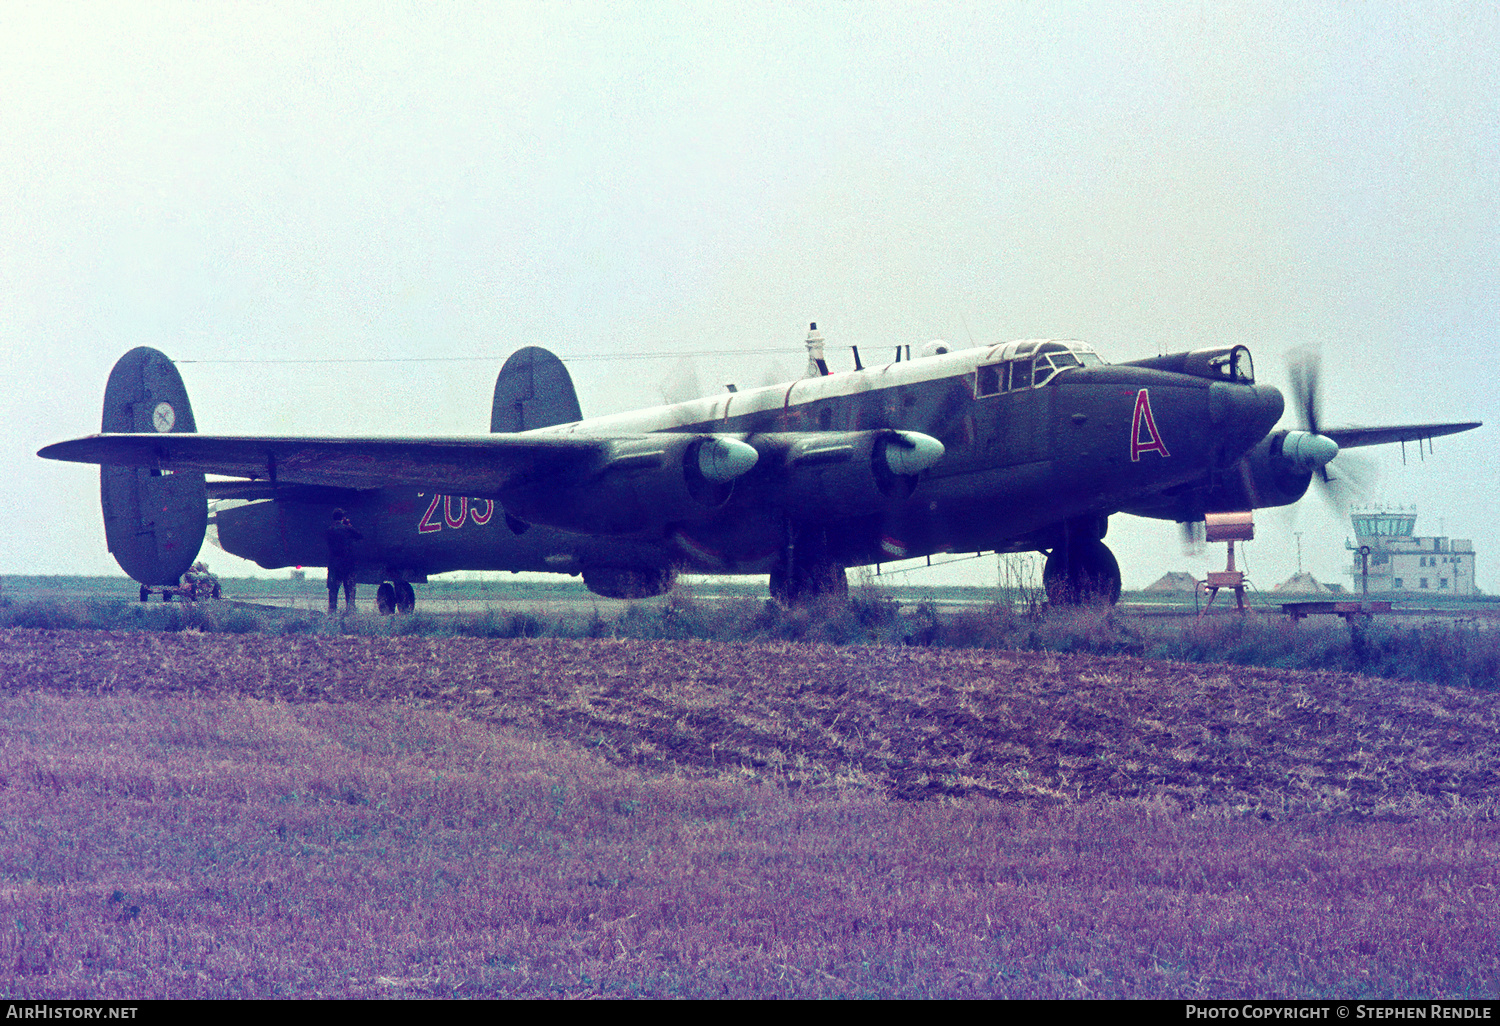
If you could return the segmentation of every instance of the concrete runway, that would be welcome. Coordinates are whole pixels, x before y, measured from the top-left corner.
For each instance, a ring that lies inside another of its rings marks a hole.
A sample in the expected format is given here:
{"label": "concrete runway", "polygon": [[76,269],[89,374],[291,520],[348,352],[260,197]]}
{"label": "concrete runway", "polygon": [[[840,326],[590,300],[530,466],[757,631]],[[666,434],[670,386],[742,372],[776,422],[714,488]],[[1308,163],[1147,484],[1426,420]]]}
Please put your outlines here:
{"label": "concrete runway", "polygon": [[[487,613],[524,613],[543,618],[567,619],[588,618],[597,613],[608,620],[620,616],[631,603],[592,595],[535,597],[479,598],[426,597],[418,586],[416,610],[427,615],[473,616]],[[1393,609],[1389,614],[1376,614],[1374,621],[1409,627],[1442,624],[1488,629],[1500,628],[1500,607],[1473,605],[1444,609],[1413,607]],[[226,595],[226,600],[262,607],[326,611],[326,595],[319,593],[293,596],[244,594]],[[1115,610],[1119,615],[1157,620],[1191,620],[1199,617],[1193,607],[1175,604],[1122,602]],[[993,596],[964,599],[940,598],[922,599],[906,596],[898,599],[907,610],[926,600],[942,614],[992,605]],[[742,593],[722,594],[695,591],[693,601],[708,605],[749,601],[764,602],[766,597]],[[363,613],[375,614],[375,588],[362,587],[356,597],[356,609]],[[1286,619],[1279,602],[1254,605],[1252,616]],[[1216,605],[1206,618],[1215,621],[1242,614],[1232,606]],[[1312,615],[1305,622],[1311,625],[1339,620],[1332,615]],[[668,597],[637,600],[635,604],[648,606],[666,604]]]}

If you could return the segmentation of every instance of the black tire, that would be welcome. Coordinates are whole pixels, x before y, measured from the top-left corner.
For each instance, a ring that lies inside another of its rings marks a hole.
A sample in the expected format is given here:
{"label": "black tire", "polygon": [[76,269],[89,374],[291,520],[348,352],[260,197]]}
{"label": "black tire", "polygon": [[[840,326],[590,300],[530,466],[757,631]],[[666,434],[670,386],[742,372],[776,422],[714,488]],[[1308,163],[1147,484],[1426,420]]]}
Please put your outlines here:
{"label": "black tire", "polygon": [[378,587],[376,597],[376,610],[381,615],[392,615],[396,608],[396,592],[391,582],[383,582]]}
{"label": "black tire", "polygon": [[1116,558],[1103,542],[1093,538],[1074,538],[1069,543],[1055,548],[1049,553],[1044,567],[1043,582],[1050,603],[1056,605],[1114,605],[1118,601],[1121,590],[1121,576]]}
{"label": "black tire", "polygon": [[823,599],[848,600],[848,582],[845,568],[831,558],[826,529],[803,527],[789,530],[789,537],[795,539],[795,545],[785,551],[770,575],[769,589],[772,600],[789,607],[811,604]]}
{"label": "black tire", "polygon": [[648,598],[663,594],[670,590],[675,580],[675,572],[670,568],[634,567],[585,567],[582,572],[585,585],[592,593],[615,599],[634,600]]}
{"label": "black tire", "polygon": [[769,591],[771,599],[781,605],[789,607],[795,604],[795,596],[786,572],[779,566],[770,570],[769,583]]}
{"label": "black tire", "polygon": [[396,581],[394,585],[396,611],[400,613],[411,613],[414,609],[416,599],[413,587],[408,581]]}
{"label": "black tire", "polygon": [[847,573],[844,568],[831,563],[822,563],[811,567],[803,565],[795,566],[790,574],[778,566],[770,572],[769,589],[771,598],[780,604],[789,607],[810,604],[825,598],[848,600],[848,584]]}

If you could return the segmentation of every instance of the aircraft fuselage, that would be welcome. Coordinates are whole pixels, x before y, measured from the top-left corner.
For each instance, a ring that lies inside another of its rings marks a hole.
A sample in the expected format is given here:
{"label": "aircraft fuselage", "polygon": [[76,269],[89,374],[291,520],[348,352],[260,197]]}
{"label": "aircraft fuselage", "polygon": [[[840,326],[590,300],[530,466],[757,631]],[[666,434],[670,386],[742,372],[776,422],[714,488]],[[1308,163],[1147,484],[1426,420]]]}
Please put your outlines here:
{"label": "aircraft fuselage", "polygon": [[[323,534],[332,505],[342,505],[366,537],[360,546],[364,580],[413,579],[457,569],[579,572],[592,565],[660,566],[705,573],[765,573],[773,569],[793,532],[814,525],[831,561],[850,567],[948,551],[1012,551],[1053,547],[1064,524],[1098,521],[1124,508],[1147,506],[1176,490],[1209,482],[1266,437],[1282,413],[1282,395],[1274,388],[1135,366],[1080,361],[1065,344],[1013,343],[934,356],[539,429],[533,434],[603,437],[651,434],[729,435],[756,447],[761,459],[720,498],[663,525],[649,515],[650,488],[636,494],[613,478],[609,501],[628,528],[632,502],[642,505],[642,528],[604,536],[563,530],[509,515],[495,499],[399,488],[346,492],[325,502],[271,498],[217,511],[213,519],[223,548],[267,567],[322,564],[326,551]],[[919,432],[943,443],[942,460],[894,492],[875,494],[865,506],[847,498],[865,473],[854,444],[880,431]],[[850,440],[855,455],[789,465],[788,433],[821,433]],[[537,482],[548,495],[563,485],[588,493],[593,481]]]}

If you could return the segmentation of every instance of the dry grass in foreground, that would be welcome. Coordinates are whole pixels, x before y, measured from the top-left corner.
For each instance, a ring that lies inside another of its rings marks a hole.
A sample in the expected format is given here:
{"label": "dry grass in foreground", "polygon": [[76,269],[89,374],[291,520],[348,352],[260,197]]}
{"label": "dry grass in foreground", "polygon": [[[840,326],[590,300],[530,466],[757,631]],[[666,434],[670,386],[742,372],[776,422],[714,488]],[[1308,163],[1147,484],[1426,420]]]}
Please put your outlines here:
{"label": "dry grass in foreground", "polygon": [[725,996],[1494,997],[1500,989],[1500,954],[1493,943],[1500,851],[1484,767],[1494,762],[1492,701],[1481,695],[1337,676],[998,654],[648,643],[236,637],[15,631],[0,636],[0,992],[9,997]]}
{"label": "dry grass in foreground", "polygon": [[749,775],[788,784],[860,788],[904,798],[981,796],[1052,803],[1111,798],[1169,798],[1184,808],[1223,807],[1275,817],[1306,813],[1405,816],[1432,811],[1490,815],[1500,794],[1500,698],[1493,692],[1356,676],[1110,657],[892,647],[613,640],[325,637],[0,630],[0,679],[8,691],[98,695],[160,694],[347,703],[394,700],[419,708],[436,708],[574,743],[617,763],[707,777]]}

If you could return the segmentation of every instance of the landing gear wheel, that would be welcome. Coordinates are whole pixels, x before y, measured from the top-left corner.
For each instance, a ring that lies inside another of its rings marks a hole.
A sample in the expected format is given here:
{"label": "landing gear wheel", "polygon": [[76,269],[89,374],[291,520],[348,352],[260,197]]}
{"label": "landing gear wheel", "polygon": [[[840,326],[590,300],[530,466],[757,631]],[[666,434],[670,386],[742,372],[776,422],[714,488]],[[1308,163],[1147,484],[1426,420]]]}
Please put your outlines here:
{"label": "landing gear wheel", "polygon": [[144,585],[141,585],[139,591],[139,601],[145,603],[149,601],[150,595],[150,591],[148,587]]}
{"label": "landing gear wheel", "polygon": [[793,557],[789,571],[785,564],[773,568],[770,574],[769,589],[772,599],[782,605],[790,607],[810,604],[824,598],[842,601],[848,599],[848,580],[845,568],[825,558],[806,560]]}
{"label": "landing gear wheel", "polygon": [[1121,590],[1121,577],[1117,561],[1111,551],[1099,539],[1075,537],[1052,550],[1047,557],[1043,573],[1043,583],[1050,603],[1054,605],[1113,605],[1118,601]]}
{"label": "landing gear wheel", "polygon": [[791,607],[794,603],[794,596],[788,580],[788,575],[782,567],[777,566],[770,571],[769,580],[769,590],[772,600],[781,605]]}
{"label": "landing gear wheel", "polygon": [[391,582],[384,582],[379,585],[376,595],[376,610],[381,615],[390,615],[394,613],[396,608],[396,592]]}
{"label": "landing gear wheel", "polygon": [[410,613],[414,610],[415,602],[415,594],[412,585],[405,581],[396,581],[394,585],[396,611],[400,613]]}
{"label": "landing gear wheel", "polygon": [[664,594],[672,588],[675,578],[675,571],[669,567],[624,567],[586,566],[582,572],[584,583],[590,592],[610,598],[628,600],[637,600]]}

